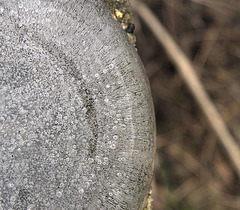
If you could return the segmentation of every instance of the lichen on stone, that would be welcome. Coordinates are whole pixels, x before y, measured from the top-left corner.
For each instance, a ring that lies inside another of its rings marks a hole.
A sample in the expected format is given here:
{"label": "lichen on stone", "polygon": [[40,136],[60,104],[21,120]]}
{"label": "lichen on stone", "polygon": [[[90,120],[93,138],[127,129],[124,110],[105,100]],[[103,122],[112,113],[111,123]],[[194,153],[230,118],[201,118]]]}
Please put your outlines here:
{"label": "lichen on stone", "polygon": [[107,6],[110,10],[115,20],[120,24],[122,29],[127,32],[128,37],[133,45],[134,46],[136,46],[136,37],[133,33],[134,27],[132,31],[131,28],[133,24],[132,8],[130,3],[129,0],[104,0]]}

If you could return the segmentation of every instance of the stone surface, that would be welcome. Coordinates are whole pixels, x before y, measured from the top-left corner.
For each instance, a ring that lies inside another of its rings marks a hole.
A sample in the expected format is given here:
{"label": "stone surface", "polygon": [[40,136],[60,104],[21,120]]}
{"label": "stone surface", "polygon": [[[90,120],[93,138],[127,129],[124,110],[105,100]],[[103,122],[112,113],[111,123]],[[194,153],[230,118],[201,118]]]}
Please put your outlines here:
{"label": "stone surface", "polygon": [[11,1],[0,1],[0,88],[1,92],[0,109],[0,209],[138,209],[150,188],[154,131],[152,112],[152,104],[148,84],[140,61],[127,39],[126,35],[112,19],[111,15],[99,1],[95,0],[90,1],[63,0],[59,1],[27,0]]}

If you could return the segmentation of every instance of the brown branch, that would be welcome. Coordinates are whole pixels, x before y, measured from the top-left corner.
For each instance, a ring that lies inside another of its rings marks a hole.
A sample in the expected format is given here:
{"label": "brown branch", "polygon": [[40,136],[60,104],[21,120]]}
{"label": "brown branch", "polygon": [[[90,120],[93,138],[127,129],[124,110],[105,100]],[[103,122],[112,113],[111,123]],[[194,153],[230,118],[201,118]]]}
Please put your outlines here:
{"label": "brown branch", "polygon": [[183,80],[188,87],[192,94],[208,121],[214,132],[215,132],[233,164],[240,179],[240,151],[238,146],[236,142],[230,133],[221,116],[214,105],[196,74],[193,65],[173,39],[163,26],[161,23],[145,4],[140,1],[133,0],[132,2],[133,8],[147,25],[151,30],[156,37],[159,42],[164,48],[169,57],[176,67]]}

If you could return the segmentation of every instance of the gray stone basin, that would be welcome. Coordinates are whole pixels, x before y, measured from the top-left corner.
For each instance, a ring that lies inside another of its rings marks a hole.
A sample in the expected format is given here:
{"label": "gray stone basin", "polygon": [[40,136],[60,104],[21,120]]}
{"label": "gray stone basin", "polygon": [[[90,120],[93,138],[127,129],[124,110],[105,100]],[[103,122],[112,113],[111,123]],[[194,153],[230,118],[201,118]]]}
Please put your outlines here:
{"label": "gray stone basin", "polygon": [[70,0],[52,1],[34,0],[0,1],[0,88],[1,92],[0,103],[0,209],[138,209],[150,188],[152,169],[152,158],[154,134],[154,123],[152,102],[148,82],[145,75],[142,64],[128,40],[126,35],[114,21],[110,13],[100,1],[94,0],[84,1]]}

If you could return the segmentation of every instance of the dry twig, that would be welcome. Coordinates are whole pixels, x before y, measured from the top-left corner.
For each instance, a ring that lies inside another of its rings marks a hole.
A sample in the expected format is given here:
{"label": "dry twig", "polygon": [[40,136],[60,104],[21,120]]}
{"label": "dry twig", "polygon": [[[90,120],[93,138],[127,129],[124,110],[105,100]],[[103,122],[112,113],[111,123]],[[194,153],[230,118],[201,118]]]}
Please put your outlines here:
{"label": "dry twig", "polygon": [[175,65],[179,73],[188,87],[196,101],[199,105],[202,111],[208,120],[210,125],[218,137],[221,143],[225,149],[235,168],[240,179],[240,150],[237,144],[227,128],[221,116],[214,105],[197,76],[193,67],[191,63],[180,48],[172,38],[156,17],[145,4],[139,1],[133,0],[132,1],[133,8],[141,18],[148,26],[156,37],[159,42],[164,48],[166,52],[172,61]]}

